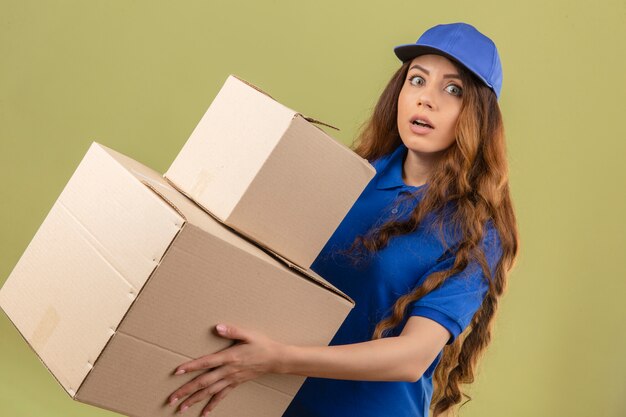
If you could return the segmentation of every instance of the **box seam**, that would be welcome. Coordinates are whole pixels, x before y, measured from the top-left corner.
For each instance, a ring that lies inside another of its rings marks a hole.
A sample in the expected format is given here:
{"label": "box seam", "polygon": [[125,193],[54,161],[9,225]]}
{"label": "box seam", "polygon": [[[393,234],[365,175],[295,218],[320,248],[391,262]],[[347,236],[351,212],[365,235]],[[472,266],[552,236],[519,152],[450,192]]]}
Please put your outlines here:
{"label": "box seam", "polygon": [[188,223],[184,222],[180,227],[178,231],[164,252],[158,263],[153,268],[141,289],[138,292],[135,298],[129,306],[117,325],[116,329],[109,328],[112,332],[104,346],[100,351],[91,367],[79,385],[76,390],[76,394],[73,398],[77,395],[82,386],[89,377],[93,369],[97,364],[98,361],[117,332],[117,329],[122,325],[128,314],[141,295],[144,289],[161,263],[170,250],[173,244]]}

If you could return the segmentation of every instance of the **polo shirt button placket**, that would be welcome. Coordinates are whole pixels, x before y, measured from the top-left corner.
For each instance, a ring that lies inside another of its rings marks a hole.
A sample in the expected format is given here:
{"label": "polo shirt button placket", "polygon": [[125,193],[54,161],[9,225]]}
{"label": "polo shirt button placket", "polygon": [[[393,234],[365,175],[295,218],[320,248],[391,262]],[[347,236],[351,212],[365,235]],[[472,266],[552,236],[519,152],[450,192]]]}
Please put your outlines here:
{"label": "polo shirt button placket", "polygon": [[[402,190],[398,192],[398,197],[400,197],[405,194],[409,194],[409,192],[405,190]],[[397,214],[399,210],[398,209],[397,207],[394,207],[391,211],[392,214]]]}

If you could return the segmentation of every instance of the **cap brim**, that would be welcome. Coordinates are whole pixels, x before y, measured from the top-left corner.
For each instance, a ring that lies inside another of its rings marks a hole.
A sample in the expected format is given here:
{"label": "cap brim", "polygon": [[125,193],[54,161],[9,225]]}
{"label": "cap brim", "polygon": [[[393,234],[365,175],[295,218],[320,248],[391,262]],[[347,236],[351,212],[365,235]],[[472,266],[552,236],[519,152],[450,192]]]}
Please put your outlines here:
{"label": "cap brim", "polygon": [[405,62],[414,58],[421,55],[432,53],[442,55],[446,57],[451,59],[460,64],[459,60],[455,57],[437,48],[429,46],[424,45],[408,44],[403,45],[395,46],[394,51],[396,55],[401,61]]}

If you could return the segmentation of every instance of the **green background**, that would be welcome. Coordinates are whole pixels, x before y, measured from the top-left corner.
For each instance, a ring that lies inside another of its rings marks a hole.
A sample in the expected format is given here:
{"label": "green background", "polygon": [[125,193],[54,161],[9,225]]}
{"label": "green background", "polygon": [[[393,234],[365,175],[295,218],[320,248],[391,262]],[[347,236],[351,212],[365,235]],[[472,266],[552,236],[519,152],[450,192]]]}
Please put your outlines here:
{"label": "green background", "polygon": [[[341,132],[326,131],[348,146],[398,63],[392,46],[412,42],[431,25],[461,21],[470,22],[497,42],[503,63],[504,83],[500,101],[507,133],[511,186],[520,227],[521,254],[500,307],[493,341],[468,392],[474,399],[462,408],[462,417],[568,416],[623,417],[626,413],[626,310],[622,298],[626,293],[625,228],[626,129],[623,125],[626,95],[626,53],[626,1],[441,1],[437,2],[289,1],[63,1],[1,0],[0,5],[0,167],[3,181],[0,205],[0,284],[6,279],[91,143],[94,139],[164,173],[230,72],[263,88],[288,107],[341,128]],[[0,416],[112,416],[116,414],[72,401],[27,346],[4,314],[0,313]]]}

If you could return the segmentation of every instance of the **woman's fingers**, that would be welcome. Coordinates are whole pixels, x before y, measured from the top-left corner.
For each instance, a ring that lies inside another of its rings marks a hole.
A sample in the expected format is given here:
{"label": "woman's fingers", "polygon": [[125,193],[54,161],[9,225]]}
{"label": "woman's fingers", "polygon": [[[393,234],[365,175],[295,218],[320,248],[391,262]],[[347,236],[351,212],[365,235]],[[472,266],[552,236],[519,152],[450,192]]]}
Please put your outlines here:
{"label": "woman's fingers", "polygon": [[220,351],[215,353],[209,354],[185,363],[179,366],[176,370],[174,374],[176,375],[180,375],[185,373],[189,373],[194,371],[206,369],[206,370],[218,367],[226,363],[228,357],[228,353],[224,351]]}
{"label": "woman's fingers", "polygon": [[[218,367],[226,364],[232,362],[234,353],[238,351],[238,346],[253,344],[256,346],[264,346],[268,344],[270,340],[256,332],[251,330],[233,326],[220,324],[216,326],[217,331],[220,336],[233,340],[233,344],[221,351],[206,355],[182,364],[177,367],[174,374],[179,375],[199,370],[206,370]],[[238,343],[235,341],[242,341],[242,343]]]}
{"label": "woman's fingers", "polygon": [[[227,366],[223,366],[213,371],[202,374],[180,387],[180,388],[170,395],[169,400],[169,404],[172,405],[179,400],[193,393],[209,388],[216,383],[216,382],[225,378],[232,373],[233,370]],[[183,404],[181,402],[181,410]]]}
{"label": "woman's fingers", "polygon": [[216,326],[217,333],[222,337],[237,340],[248,341],[252,340],[254,332],[251,330],[240,327],[231,325],[220,324]]}
{"label": "woman's fingers", "polygon": [[282,345],[259,333],[246,329],[229,325],[218,330],[221,336],[235,340],[243,341],[243,343],[237,343],[221,351],[204,356],[180,365],[175,372],[176,375],[186,374],[194,371],[205,370],[205,372],[183,385],[169,396],[168,401],[171,406],[175,404],[180,400],[187,398],[180,403],[179,409],[181,413],[193,404],[206,398],[212,397],[203,413],[207,413],[211,410],[236,386],[241,383],[278,369]]}
{"label": "woman's fingers", "polygon": [[204,408],[201,414],[202,417],[206,416],[210,412],[216,407],[219,402],[225,398],[227,394],[238,385],[234,383],[227,386],[217,393],[213,395],[211,399],[208,403]]}
{"label": "woman's fingers", "polygon": [[200,390],[196,392],[188,398],[182,403],[180,405],[179,409],[181,413],[183,412],[193,405],[208,398],[213,396],[218,393],[224,389],[229,385],[231,381],[227,379],[222,379],[208,387]]}

